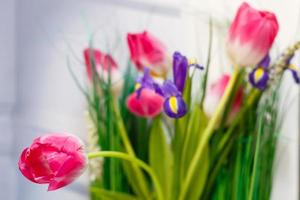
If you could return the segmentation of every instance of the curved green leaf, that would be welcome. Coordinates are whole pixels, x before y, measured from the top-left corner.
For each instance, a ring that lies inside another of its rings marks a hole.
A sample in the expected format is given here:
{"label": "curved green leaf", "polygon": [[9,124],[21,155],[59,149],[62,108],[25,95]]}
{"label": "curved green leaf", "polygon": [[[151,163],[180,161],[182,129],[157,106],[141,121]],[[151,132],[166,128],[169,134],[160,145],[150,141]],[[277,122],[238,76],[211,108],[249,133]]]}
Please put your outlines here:
{"label": "curved green leaf", "polygon": [[157,175],[160,182],[165,199],[169,199],[171,188],[172,166],[172,156],[170,146],[167,142],[164,133],[161,121],[159,117],[153,120],[152,128],[150,134],[149,155],[149,159],[150,165],[153,169],[154,171]]}
{"label": "curved green leaf", "polygon": [[[187,131],[185,137],[182,154],[181,155],[181,182],[185,176],[188,169],[197,147],[198,143],[207,124],[208,120],[206,116],[199,106],[196,106],[192,111],[188,125]],[[209,171],[209,162],[210,164],[209,155],[209,149],[207,144],[203,151],[201,160],[198,162],[198,166],[199,172],[193,178],[192,183],[193,187],[191,187],[187,193],[187,199],[192,200],[198,200],[205,186],[206,179]]]}
{"label": "curved green leaf", "polygon": [[118,192],[107,190],[100,188],[92,187],[90,190],[92,194],[96,196],[98,198],[102,200],[142,200],[135,196],[124,193]]}

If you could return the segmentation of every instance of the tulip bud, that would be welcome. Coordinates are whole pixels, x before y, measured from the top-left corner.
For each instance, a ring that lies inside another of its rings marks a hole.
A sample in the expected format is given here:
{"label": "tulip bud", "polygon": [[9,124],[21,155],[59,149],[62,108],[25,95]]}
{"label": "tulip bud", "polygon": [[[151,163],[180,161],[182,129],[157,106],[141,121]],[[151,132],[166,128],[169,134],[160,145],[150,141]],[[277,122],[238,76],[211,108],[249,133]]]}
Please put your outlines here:
{"label": "tulip bud", "polygon": [[267,11],[260,11],[253,8],[247,3],[243,3],[240,7],[230,27],[228,36],[227,41],[227,52],[230,58],[234,64],[241,66],[253,66],[263,59],[268,52],[272,45],[277,34],[279,28],[276,16],[272,13]]}
{"label": "tulip bud", "polygon": [[153,118],[154,117],[161,113],[164,100],[164,99],[165,98],[158,94],[153,90],[152,89],[144,88],[139,93],[137,92],[132,93],[131,95],[127,97],[127,106],[130,111],[131,112],[138,116],[143,117]]}
{"label": "tulip bud", "polygon": [[[204,110],[206,114],[209,118],[213,116],[218,105],[223,95],[228,84],[230,79],[230,75],[223,75],[223,76],[211,85],[205,97],[204,106]],[[240,109],[243,97],[243,93],[242,88],[239,88],[235,97],[233,101],[232,106],[229,112],[229,121],[232,119],[239,110]]]}
{"label": "tulip bud", "polygon": [[31,146],[23,150],[19,160],[19,168],[21,172],[26,178],[35,183],[42,184],[48,184],[48,191],[56,190],[69,184],[75,180],[79,176],[83,173],[86,167],[87,163],[87,159],[83,149],[83,144],[80,139],[72,135],[60,134],[49,134],[36,138],[33,142]]}
{"label": "tulip bud", "polygon": [[127,40],[132,62],[134,63],[139,71],[143,71],[145,67],[151,68],[150,69],[152,74],[159,76],[162,76],[166,74],[168,65],[167,61],[166,48],[163,44],[163,43],[153,36],[146,31],[143,31],[145,32],[133,34],[129,33],[127,35]]}
{"label": "tulip bud", "polygon": [[[95,67],[95,71],[97,76],[102,80],[107,83],[109,79],[109,74],[111,78],[112,90],[115,96],[118,96],[123,86],[123,78],[121,73],[116,62],[114,60],[110,55],[102,53],[100,50],[87,48],[89,49],[84,49],[84,56],[86,65],[86,69],[88,77],[91,83],[93,80],[93,74],[92,63]],[[100,90],[99,93],[101,93]]]}

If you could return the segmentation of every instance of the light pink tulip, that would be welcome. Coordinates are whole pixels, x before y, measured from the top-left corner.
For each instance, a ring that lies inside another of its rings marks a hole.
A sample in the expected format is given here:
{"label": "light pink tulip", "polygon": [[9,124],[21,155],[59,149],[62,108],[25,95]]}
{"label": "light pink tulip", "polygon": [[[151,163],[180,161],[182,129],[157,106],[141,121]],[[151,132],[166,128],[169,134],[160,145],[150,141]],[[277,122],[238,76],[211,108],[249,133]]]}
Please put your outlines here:
{"label": "light pink tulip", "polygon": [[131,95],[127,97],[127,106],[130,111],[131,112],[136,115],[141,117],[145,117],[152,118],[158,115],[162,110],[164,99],[165,98],[158,94],[153,90],[145,88],[146,89],[142,89],[142,90],[139,97],[137,92],[132,93]]}
{"label": "light pink tulip", "polygon": [[[230,79],[230,75],[222,75],[220,79],[219,79],[211,85],[205,97],[204,106],[204,110],[206,114],[208,117],[212,117],[214,115],[216,108],[218,105],[223,95],[228,84]],[[239,110],[241,106],[243,98],[243,92],[242,88],[239,88],[232,104],[232,107],[229,112],[229,120],[231,120]]]}
{"label": "light pink tulip", "polygon": [[36,138],[33,142],[30,147],[24,149],[20,157],[19,162],[19,168],[22,173],[26,178],[35,183],[42,184],[48,184],[48,191],[56,190],[69,184],[74,181],[77,177],[81,175],[86,167],[87,163],[87,159],[83,149],[83,144],[80,139],[72,135],[62,134],[49,134]]}
{"label": "light pink tulip", "polygon": [[260,62],[266,55],[271,47],[278,32],[279,27],[276,16],[272,13],[267,11],[263,11],[257,10],[253,8],[247,3],[243,3],[239,8],[237,13],[230,27],[228,36],[227,41],[227,51],[230,58],[234,64],[241,66],[253,66]]}

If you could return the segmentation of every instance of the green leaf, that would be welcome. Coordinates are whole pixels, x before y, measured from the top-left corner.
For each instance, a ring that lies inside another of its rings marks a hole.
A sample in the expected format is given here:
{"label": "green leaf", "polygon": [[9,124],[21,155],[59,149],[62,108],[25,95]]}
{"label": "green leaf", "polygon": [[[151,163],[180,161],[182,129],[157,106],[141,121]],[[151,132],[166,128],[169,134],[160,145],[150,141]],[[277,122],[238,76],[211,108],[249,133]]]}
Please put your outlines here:
{"label": "green leaf", "polygon": [[154,171],[157,175],[162,188],[162,191],[164,191],[164,197],[165,199],[169,199],[171,189],[172,163],[172,156],[170,147],[166,140],[160,118],[161,117],[157,117],[153,122],[152,127],[150,134],[149,155],[149,159],[150,165],[153,169]]}
{"label": "green leaf", "polygon": [[[142,171],[136,171],[139,170],[138,168],[130,163],[126,162],[123,162],[123,167],[125,174],[130,185],[135,194],[142,198],[146,198],[145,194],[149,193],[148,192],[145,176],[144,178]],[[139,177],[137,176],[142,175]]]}
{"label": "green leaf", "polygon": [[93,187],[90,188],[91,193],[99,199],[104,200],[141,200],[135,196],[123,193],[112,191],[107,190],[99,188]]}
{"label": "green leaf", "polygon": [[181,154],[183,147],[187,125],[189,118],[190,114],[189,113],[191,102],[192,79],[189,75],[186,80],[183,96],[185,102],[187,106],[188,110],[187,114],[183,117],[175,120],[175,132],[174,137],[172,141],[172,148],[174,156],[174,165],[172,179],[173,182],[171,195],[171,199],[177,199],[180,189],[181,181],[180,183],[181,171],[180,166],[181,158]]}
{"label": "green leaf", "polygon": [[[201,134],[204,130],[207,124],[208,120],[205,114],[200,108],[200,106],[196,106],[193,110],[190,117],[184,143],[181,159],[181,180],[183,180],[185,176],[190,164],[193,157],[198,144],[198,141],[201,140]],[[193,179],[192,182],[193,187],[190,187],[186,198],[190,200],[198,200],[205,186],[206,180],[209,170],[209,162],[210,164],[209,154],[208,143],[202,152],[202,157],[198,163],[198,167],[199,171]]]}

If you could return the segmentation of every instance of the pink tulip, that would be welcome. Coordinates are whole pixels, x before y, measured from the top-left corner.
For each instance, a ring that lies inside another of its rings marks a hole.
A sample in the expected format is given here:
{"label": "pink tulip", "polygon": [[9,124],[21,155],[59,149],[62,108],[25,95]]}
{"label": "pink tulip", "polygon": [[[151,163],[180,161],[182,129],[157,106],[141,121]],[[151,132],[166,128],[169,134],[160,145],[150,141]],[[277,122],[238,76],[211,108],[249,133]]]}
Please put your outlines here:
{"label": "pink tulip", "polygon": [[108,73],[108,70],[111,69],[111,72],[116,71],[118,67],[116,63],[110,55],[102,53],[100,50],[88,48],[84,50],[84,55],[86,66],[87,74],[90,81],[92,81],[93,77],[92,65],[91,65],[93,60],[94,63],[96,72],[99,73],[103,72],[101,71]]}
{"label": "pink tulip", "polygon": [[107,54],[102,53],[100,50],[88,48],[84,50],[84,55],[86,67],[87,74],[90,81],[92,82],[93,80],[93,72],[91,63],[94,62],[96,72],[98,77],[103,80],[103,81],[108,82],[109,76],[109,71],[111,76],[112,89],[114,94],[117,95],[119,94],[123,86],[123,79],[117,64],[111,56]]}
{"label": "pink tulip", "polygon": [[143,117],[147,117],[152,118],[156,116],[161,113],[163,105],[164,99],[161,95],[158,94],[153,90],[147,88],[143,89],[142,89],[139,98],[137,92],[135,92],[129,96],[127,98],[127,106],[130,111],[131,112],[138,116]]}
{"label": "pink tulip", "polygon": [[87,159],[83,149],[83,144],[80,139],[76,137],[71,135],[61,134],[49,134],[36,138],[31,145],[31,146],[23,150],[19,160],[19,168],[23,175],[31,181],[35,183],[42,184],[48,184],[48,191],[56,190],[69,184],[82,174],[87,164]]}
{"label": "pink tulip", "polygon": [[[223,95],[228,84],[230,79],[230,75],[222,75],[222,77],[212,84],[207,92],[204,103],[204,110],[208,117],[212,117],[215,112],[215,110],[219,103]],[[239,110],[241,106],[243,98],[243,92],[242,88],[239,88],[232,104],[232,107],[229,112],[229,121],[232,119]]]}
{"label": "pink tulip", "polygon": [[265,57],[271,47],[278,32],[279,27],[276,16],[272,13],[267,11],[260,11],[253,8],[247,3],[243,3],[240,7],[230,27],[228,36],[227,41],[227,51],[229,56],[233,63],[242,66],[254,66]]}
{"label": "pink tulip", "polygon": [[131,56],[131,59],[136,66],[138,70],[143,71],[145,67],[150,68],[151,72],[157,75],[163,75],[166,73],[167,69],[167,63],[166,48],[163,44],[163,43],[153,36],[146,31],[143,31],[145,32],[133,34],[129,33],[127,35],[127,40]]}

